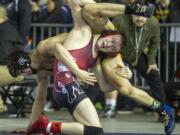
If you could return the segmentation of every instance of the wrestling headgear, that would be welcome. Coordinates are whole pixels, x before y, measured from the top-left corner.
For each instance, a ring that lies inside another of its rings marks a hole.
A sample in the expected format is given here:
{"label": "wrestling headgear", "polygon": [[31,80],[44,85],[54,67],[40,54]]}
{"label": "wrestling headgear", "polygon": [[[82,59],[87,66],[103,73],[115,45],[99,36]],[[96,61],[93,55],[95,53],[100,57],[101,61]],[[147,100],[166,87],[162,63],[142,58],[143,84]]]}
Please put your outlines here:
{"label": "wrestling headgear", "polygon": [[115,30],[105,30],[101,32],[100,37],[101,38],[113,35],[120,35],[121,37],[122,42],[121,43],[121,47],[122,47],[125,41],[125,40],[124,36],[117,31]]}
{"label": "wrestling headgear", "polygon": [[[125,41],[123,36],[117,31],[111,30],[107,30],[103,31],[100,35],[99,38],[104,38],[109,36],[118,35],[117,38],[120,38],[117,40],[115,39],[114,37],[113,40],[116,40],[115,42],[114,47],[115,48],[117,48],[112,52],[107,52],[109,56],[110,55],[114,55],[120,52],[122,47],[123,47],[124,41]],[[104,53],[106,53],[105,51]],[[117,42],[116,41],[117,41],[119,41]]]}
{"label": "wrestling headgear", "polygon": [[7,66],[10,73],[13,77],[17,77],[18,76],[18,72],[16,71],[21,71],[25,69],[30,67],[31,69],[31,60],[27,53],[26,53],[22,51],[15,51],[13,52],[8,56],[7,61]]}
{"label": "wrestling headgear", "polygon": [[112,35],[118,35],[119,34],[118,31],[110,30],[105,30],[101,32],[100,37],[103,37],[101,38],[106,37]]}

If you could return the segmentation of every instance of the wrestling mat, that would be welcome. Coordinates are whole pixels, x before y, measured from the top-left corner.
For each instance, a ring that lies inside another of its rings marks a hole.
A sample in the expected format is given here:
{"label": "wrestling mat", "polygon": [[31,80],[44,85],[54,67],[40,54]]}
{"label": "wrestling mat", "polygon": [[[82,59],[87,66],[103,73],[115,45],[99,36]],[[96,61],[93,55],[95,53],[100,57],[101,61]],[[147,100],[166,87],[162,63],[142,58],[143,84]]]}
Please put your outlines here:
{"label": "wrestling mat", "polygon": [[[162,134],[151,134],[137,133],[105,133],[105,135],[164,135]],[[12,133],[4,132],[0,132],[0,135],[26,135],[23,133]],[[174,133],[173,135],[175,135]]]}

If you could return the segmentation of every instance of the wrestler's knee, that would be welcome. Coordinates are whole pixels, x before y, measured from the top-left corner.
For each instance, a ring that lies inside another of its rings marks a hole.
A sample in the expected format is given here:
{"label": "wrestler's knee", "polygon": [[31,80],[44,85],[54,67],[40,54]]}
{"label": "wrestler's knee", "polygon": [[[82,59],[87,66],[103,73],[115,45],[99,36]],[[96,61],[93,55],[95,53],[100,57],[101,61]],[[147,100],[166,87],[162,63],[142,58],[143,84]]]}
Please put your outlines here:
{"label": "wrestler's knee", "polygon": [[84,126],[84,135],[104,135],[104,132],[102,128],[101,127],[89,126]]}
{"label": "wrestler's knee", "polygon": [[130,85],[122,84],[122,85],[118,90],[120,94],[124,96],[128,96],[132,95],[133,91],[132,86]]}
{"label": "wrestler's knee", "polygon": [[99,84],[101,85],[99,85],[101,91],[104,92],[108,92],[112,90],[112,89],[104,85]]}

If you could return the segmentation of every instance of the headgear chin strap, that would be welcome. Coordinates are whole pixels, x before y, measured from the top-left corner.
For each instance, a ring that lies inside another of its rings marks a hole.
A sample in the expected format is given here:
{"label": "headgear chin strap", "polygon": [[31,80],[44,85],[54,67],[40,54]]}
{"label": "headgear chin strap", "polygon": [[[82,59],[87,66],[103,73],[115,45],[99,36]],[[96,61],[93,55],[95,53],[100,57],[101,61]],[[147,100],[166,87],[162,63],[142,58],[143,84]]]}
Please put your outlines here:
{"label": "headgear chin strap", "polygon": [[13,52],[8,56],[7,61],[7,66],[10,73],[13,77],[17,77],[18,75],[18,71],[21,71],[27,68],[31,68],[31,60],[27,53],[26,53],[22,51],[15,51]]}

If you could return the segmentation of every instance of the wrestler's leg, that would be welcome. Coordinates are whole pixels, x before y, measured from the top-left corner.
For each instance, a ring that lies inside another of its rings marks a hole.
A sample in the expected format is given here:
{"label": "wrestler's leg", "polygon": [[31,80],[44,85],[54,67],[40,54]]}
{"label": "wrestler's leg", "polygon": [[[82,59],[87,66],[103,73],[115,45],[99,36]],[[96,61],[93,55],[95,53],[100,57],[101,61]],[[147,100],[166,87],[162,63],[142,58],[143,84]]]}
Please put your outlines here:
{"label": "wrestler's leg", "polygon": [[94,72],[98,81],[99,86],[102,92],[103,91],[104,93],[108,92],[112,92],[111,91],[115,90],[115,87],[114,87],[108,82],[106,80],[103,73],[101,64],[100,59],[98,59],[96,65],[91,69],[93,73]]}
{"label": "wrestler's leg", "polygon": [[83,90],[75,78],[74,78],[68,83],[62,81],[67,79],[65,75],[65,78],[63,79],[62,79],[64,77],[60,76],[60,78],[58,78],[63,80],[59,80],[55,84],[55,88],[53,91],[53,96],[56,101],[59,105],[63,105],[68,108],[69,112],[73,115],[73,117],[76,121],[77,122],[67,123],[62,123],[61,126],[61,132],[65,134],[72,135],[70,134],[74,135],[78,134],[79,135],[99,135],[103,134],[103,130],[100,123],[97,113],[92,103]]}
{"label": "wrestler's leg", "polygon": [[[68,99],[75,99],[74,102],[70,103],[68,102],[71,100],[67,100],[68,107],[70,111],[70,112],[73,116],[73,118],[77,121],[69,125],[69,123],[62,123],[62,133],[75,135],[74,134],[76,133],[80,135],[87,135],[91,134],[95,135],[99,135],[99,133],[103,133],[103,132],[98,116],[96,111],[92,103],[88,97],[86,95],[83,90],[77,82],[71,82],[70,84],[66,85],[66,87],[69,96]],[[77,98],[72,98],[75,97]]]}
{"label": "wrestler's leg", "polygon": [[111,57],[110,57],[103,61],[103,68],[102,68],[104,72],[103,72],[106,77],[111,84],[115,87],[116,87],[118,91],[122,94],[126,96],[128,96],[154,110],[160,114],[161,118],[165,125],[165,130],[166,134],[171,134],[171,132],[173,132],[175,125],[175,120],[174,111],[172,107],[166,104],[162,104],[162,103],[154,99],[145,92],[137,88],[133,87],[127,79],[120,77],[116,74],[116,71],[112,68],[116,68],[116,67],[121,59],[122,58],[117,56],[113,58]]}
{"label": "wrestler's leg", "polygon": [[154,99],[145,92],[144,91],[137,88],[131,85],[131,84],[128,79],[126,79],[117,75],[114,69],[117,68],[117,64],[119,66],[123,63],[120,55],[118,55],[114,57],[109,57],[104,60],[103,59],[102,66],[103,72],[105,76],[107,81],[115,87],[119,92],[121,94],[125,96],[131,97],[133,99],[147,106],[151,106],[154,100]]}
{"label": "wrestler's leg", "polygon": [[76,107],[73,113],[73,115],[74,119],[78,122],[64,123],[62,123],[61,126],[61,133],[71,135],[92,135],[90,134],[97,135],[103,135],[103,132],[102,127],[99,120],[97,113],[92,103],[89,98],[85,98],[80,102],[79,103]]}
{"label": "wrestler's leg", "polygon": [[[93,70],[95,73],[99,83],[100,87],[102,91],[107,92],[111,91],[115,89],[117,89],[120,94],[130,97],[143,104],[149,106],[152,104],[153,100],[147,93],[143,91],[132,86],[128,79],[126,79],[117,75],[116,74],[114,69],[117,68],[117,64],[119,66],[124,66],[124,65],[120,56],[118,55],[115,57],[109,57],[105,59],[107,60],[103,60],[102,65],[101,65],[99,61],[97,62],[96,66]],[[142,96],[142,98],[138,97],[141,96]],[[103,68],[103,73],[102,71]]]}
{"label": "wrestler's leg", "polygon": [[109,105],[110,105],[115,107],[116,105],[116,101],[118,97],[118,91],[111,91],[113,92],[105,93],[104,97],[105,95],[106,103],[104,104]]}
{"label": "wrestler's leg", "polygon": [[85,98],[77,105],[73,113],[73,115],[74,119],[78,122],[70,123],[63,123],[62,126],[62,133],[76,135],[89,135],[90,133],[89,129],[94,129],[94,131],[91,131],[91,134],[95,135],[99,135],[103,133],[102,127],[99,120],[97,113],[92,103],[89,98]]}
{"label": "wrestler's leg", "polygon": [[73,113],[73,115],[75,119],[76,120],[81,123],[85,125],[92,126],[101,127],[100,121],[99,120],[98,115],[95,109],[95,108],[89,98],[86,98],[84,99],[78,104]]}

